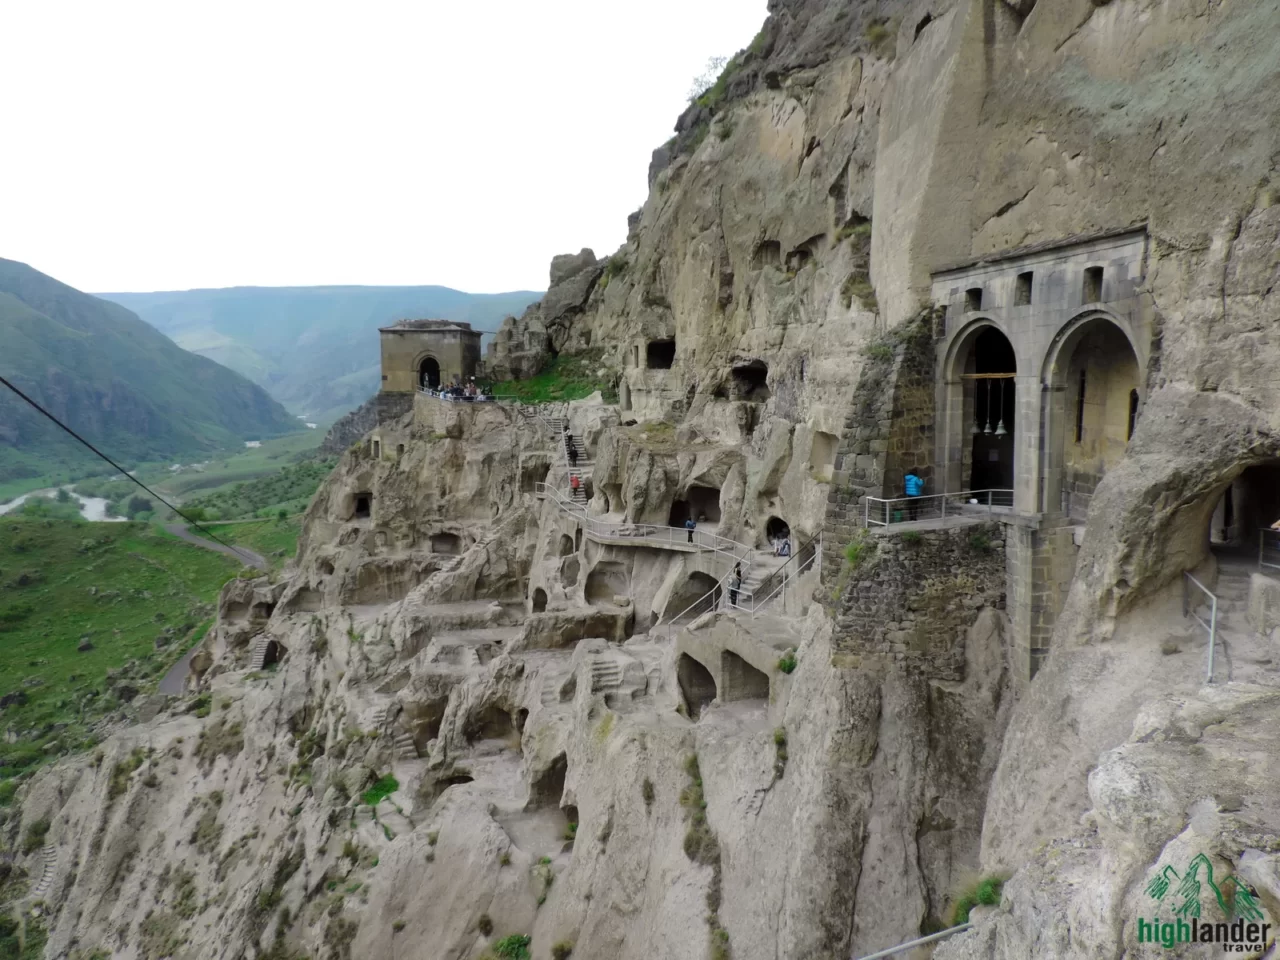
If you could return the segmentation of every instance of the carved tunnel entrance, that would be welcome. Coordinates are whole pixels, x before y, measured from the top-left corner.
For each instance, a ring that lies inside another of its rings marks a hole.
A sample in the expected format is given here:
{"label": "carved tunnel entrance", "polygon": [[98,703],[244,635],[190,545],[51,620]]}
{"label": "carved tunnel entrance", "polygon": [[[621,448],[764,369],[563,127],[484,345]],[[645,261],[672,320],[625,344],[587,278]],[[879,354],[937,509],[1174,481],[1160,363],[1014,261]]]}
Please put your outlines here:
{"label": "carved tunnel entrance", "polygon": [[721,677],[723,688],[721,698],[724,702],[753,699],[769,699],[770,683],[768,676],[731,651],[726,650],[721,653]]}
{"label": "carved tunnel entrance", "polygon": [[677,679],[684,705],[691,720],[697,721],[703,711],[716,697],[717,693],[714,679],[707,668],[687,654],[681,654],[677,662]]}

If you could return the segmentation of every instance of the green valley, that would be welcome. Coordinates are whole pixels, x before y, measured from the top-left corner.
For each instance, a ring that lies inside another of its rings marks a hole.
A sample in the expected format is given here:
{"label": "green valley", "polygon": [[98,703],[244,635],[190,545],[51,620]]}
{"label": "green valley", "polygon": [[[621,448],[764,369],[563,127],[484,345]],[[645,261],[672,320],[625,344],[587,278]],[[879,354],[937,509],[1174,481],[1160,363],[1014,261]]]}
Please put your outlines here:
{"label": "green valley", "polygon": [[0,703],[0,721],[17,738],[0,746],[0,800],[13,796],[13,778],[22,776],[53,756],[94,745],[104,722],[134,713],[162,676],[208,628],[220,586],[239,572],[239,565],[224,556],[182,542],[154,528],[139,523],[91,523],[45,515],[38,509],[0,518]]}

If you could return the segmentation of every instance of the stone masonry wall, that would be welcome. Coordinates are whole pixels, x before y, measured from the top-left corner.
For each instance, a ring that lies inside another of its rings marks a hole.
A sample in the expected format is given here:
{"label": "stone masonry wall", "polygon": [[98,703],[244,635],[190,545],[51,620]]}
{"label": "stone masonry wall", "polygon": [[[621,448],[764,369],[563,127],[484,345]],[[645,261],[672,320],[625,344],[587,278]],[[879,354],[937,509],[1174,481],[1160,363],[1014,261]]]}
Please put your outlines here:
{"label": "stone masonry wall", "polygon": [[959,681],[965,679],[965,633],[985,606],[1004,610],[1006,584],[1004,527],[995,522],[933,530],[903,532],[875,530],[865,535],[861,562],[851,572],[844,557],[846,581],[836,600],[833,642],[838,652],[854,658],[896,662],[931,679]]}
{"label": "stone masonry wall", "polygon": [[838,445],[823,531],[825,549],[822,565],[822,581],[829,588],[838,577],[843,549],[863,528],[865,498],[901,495],[903,471],[914,467],[920,470],[928,492],[933,486],[934,362],[930,313],[869,347]]}

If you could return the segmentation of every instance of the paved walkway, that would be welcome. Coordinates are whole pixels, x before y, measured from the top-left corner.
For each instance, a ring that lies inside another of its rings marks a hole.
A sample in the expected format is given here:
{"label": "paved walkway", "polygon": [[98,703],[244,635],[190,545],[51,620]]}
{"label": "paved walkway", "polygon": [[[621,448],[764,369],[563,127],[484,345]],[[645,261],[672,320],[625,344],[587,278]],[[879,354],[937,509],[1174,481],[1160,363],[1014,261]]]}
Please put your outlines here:
{"label": "paved walkway", "polygon": [[162,694],[179,696],[184,693],[186,676],[189,672],[190,660],[201,644],[197,643],[176,663],[172,666],[162,679],[158,687],[158,692]]}
{"label": "paved walkway", "polygon": [[196,536],[189,531],[185,524],[170,524],[163,527],[167,532],[187,542],[231,557],[248,566],[261,570],[268,570],[267,561],[260,555],[243,547],[230,547]]}

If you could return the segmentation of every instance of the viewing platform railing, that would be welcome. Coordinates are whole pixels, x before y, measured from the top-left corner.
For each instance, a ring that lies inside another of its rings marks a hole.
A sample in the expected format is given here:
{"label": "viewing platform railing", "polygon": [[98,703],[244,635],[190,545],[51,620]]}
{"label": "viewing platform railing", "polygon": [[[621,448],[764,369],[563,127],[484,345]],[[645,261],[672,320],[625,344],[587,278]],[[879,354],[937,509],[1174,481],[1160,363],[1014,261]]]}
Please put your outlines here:
{"label": "viewing platform railing", "polygon": [[535,493],[540,497],[552,499],[563,511],[572,515],[582,525],[585,535],[597,540],[645,546],[669,547],[679,549],[714,552],[736,562],[749,559],[755,553],[749,546],[715,534],[664,525],[611,521],[589,516],[585,505],[567,499],[551,485],[541,482],[535,484]]}
{"label": "viewing platform railing", "polygon": [[988,489],[982,490],[887,499],[871,497],[865,498],[864,513],[864,525],[868,527],[948,519],[952,517],[968,517],[1012,511],[1014,491],[1010,489]]}
{"label": "viewing platform railing", "polygon": [[[1218,604],[1218,598],[1189,572],[1184,572],[1183,585],[1183,614],[1197,623],[1206,630],[1209,642],[1207,660],[1206,683],[1213,683],[1215,645],[1216,643],[1216,627]],[[1200,610],[1208,603],[1207,620]]]}

